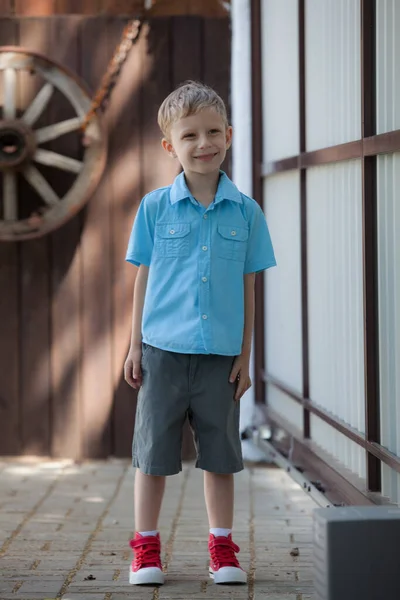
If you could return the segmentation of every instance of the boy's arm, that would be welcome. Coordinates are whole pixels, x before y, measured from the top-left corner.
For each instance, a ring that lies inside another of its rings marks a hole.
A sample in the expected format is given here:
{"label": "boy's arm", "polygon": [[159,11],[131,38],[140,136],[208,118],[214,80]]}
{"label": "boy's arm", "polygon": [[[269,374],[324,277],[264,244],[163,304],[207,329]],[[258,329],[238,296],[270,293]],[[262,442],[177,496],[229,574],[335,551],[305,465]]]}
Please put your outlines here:
{"label": "boy's arm", "polygon": [[244,329],[242,347],[242,355],[247,356],[250,361],[250,359],[255,312],[255,273],[244,274]]}
{"label": "boy's arm", "polygon": [[239,400],[243,395],[251,386],[251,379],[249,373],[249,367],[252,342],[252,337],[254,324],[255,306],[255,273],[244,274],[244,326],[242,346],[242,353],[235,359],[230,377],[231,382],[237,381],[237,386],[235,396],[235,400]]}
{"label": "boy's arm", "polygon": [[142,317],[149,270],[147,266],[140,264],[134,285],[132,318],[132,325],[130,349],[126,360],[124,369],[125,379],[129,385],[136,389],[140,388],[142,381],[141,363],[142,349]]}

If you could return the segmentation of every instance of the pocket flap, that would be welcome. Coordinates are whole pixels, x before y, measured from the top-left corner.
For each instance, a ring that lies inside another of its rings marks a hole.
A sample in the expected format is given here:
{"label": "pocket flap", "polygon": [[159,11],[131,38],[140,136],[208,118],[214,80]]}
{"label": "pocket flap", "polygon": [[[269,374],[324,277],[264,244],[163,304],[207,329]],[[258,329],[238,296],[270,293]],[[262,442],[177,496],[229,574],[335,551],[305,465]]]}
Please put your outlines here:
{"label": "pocket flap", "polygon": [[180,238],[184,237],[190,233],[190,223],[160,223],[156,225],[156,236],[167,239],[173,239]]}
{"label": "pocket flap", "polygon": [[218,225],[218,231],[220,235],[226,239],[229,239],[235,241],[248,241],[249,231],[247,228],[231,226],[222,225]]}

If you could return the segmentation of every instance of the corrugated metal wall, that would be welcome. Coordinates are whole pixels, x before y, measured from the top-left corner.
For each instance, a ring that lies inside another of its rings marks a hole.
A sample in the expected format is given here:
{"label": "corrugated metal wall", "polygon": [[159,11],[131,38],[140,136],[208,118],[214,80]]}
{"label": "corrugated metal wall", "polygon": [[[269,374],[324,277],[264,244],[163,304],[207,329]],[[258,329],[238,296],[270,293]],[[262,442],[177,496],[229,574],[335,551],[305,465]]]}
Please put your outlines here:
{"label": "corrugated metal wall", "polygon": [[398,0],[376,0],[376,8],[377,28],[376,39],[377,99],[377,133],[382,133],[400,129],[400,79],[399,75],[400,61],[400,6]]}
{"label": "corrugated metal wall", "polygon": [[[379,304],[379,343],[381,428],[382,444],[395,454],[400,457],[400,243],[399,239],[400,223],[400,154],[380,155],[377,160],[377,211],[378,233],[378,282]],[[400,80],[399,76],[400,56],[400,8],[397,0],[376,0],[377,29],[376,34],[376,53],[377,133],[389,132],[400,128]],[[382,464],[382,483],[383,493],[394,501],[400,502],[400,476],[387,466]]]}
{"label": "corrugated metal wall", "polygon": [[263,90],[264,130],[264,159],[270,161],[297,154],[299,150],[299,101],[297,92],[299,84],[298,59],[298,0],[286,0],[282,3],[275,0],[262,0],[262,29],[263,33],[262,44],[263,59],[262,64]]}
{"label": "corrugated metal wall", "polygon": [[[362,248],[362,227],[361,164],[359,160],[308,169],[307,175],[308,276],[309,344],[310,378],[310,396],[314,402],[359,431],[365,432],[364,401],[363,277]],[[312,421],[312,439],[359,475],[363,454],[360,448],[354,449],[339,432],[333,431],[328,437],[320,419]]]}
{"label": "corrugated metal wall", "polygon": [[267,332],[266,339],[266,370],[300,393],[302,389],[302,363],[301,342],[302,338],[301,323],[300,238],[299,174],[295,172],[274,176],[266,180],[264,192],[265,200],[265,209],[270,229],[274,232],[273,241],[276,254],[279,258],[279,268],[268,271],[265,277],[265,320]]}
{"label": "corrugated metal wall", "polygon": [[[400,153],[392,155],[385,155],[378,157],[378,271],[379,293],[379,350],[380,372],[381,430],[382,444],[395,454],[400,456],[400,234],[400,206],[399,202],[400,176]],[[384,493],[398,502],[400,498],[400,476],[384,465],[382,473]]]}
{"label": "corrugated metal wall", "polygon": [[361,107],[360,96],[361,92],[360,69],[360,11],[359,0],[306,0],[305,6],[306,30],[306,101],[307,151],[359,139],[361,134]]}
{"label": "corrugated metal wall", "polygon": [[[308,169],[307,177],[308,285],[310,385],[310,396],[315,403],[361,432],[365,432],[364,397],[363,282],[362,243],[361,165],[358,161]],[[361,131],[360,32],[359,2],[306,0],[306,129],[307,151],[359,139]],[[300,223],[300,177],[298,171],[267,177],[264,188],[265,208],[273,237],[279,267],[267,274],[265,291],[266,371],[301,395],[303,386],[301,302]],[[263,30],[264,160],[271,161],[299,154],[299,107],[298,2],[277,3],[273,0],[263,0]],[[365,459],[363,450],[316,417],[311,415],[312,439],[356,474],[365,477]],[[300,405],[272,386],[268,385],[268,405],[300,430],[303,423],[303,413]]]}
{"label": "corrugated metal wall", "polygon": [[[305,178],[306,194],[302,196],[300,171],[295,168],[296,162],[276,163],[264,181],[264,203],[276,251],[278,268],[267,273],[265,291],[265,334],[266,354],[265,371],[273,383],[267,383],[267,402],[274,412],[299,431],[304,427],[303,407],[283,389],[294,391],[300,399],[305,395],[303,383],[301,238],[305,235],[301,218],[301,197],[306,198],[308,359],[309,397],[313,404],[362,435],[366,432],[365,314],[364,291],[366,270],[363,225],[362,159],[307,167]],[[264,160],[270,170],[271,162],[339,144],[357,141],[362,137],[361,0],[305,0],[305,148],[299,149],[299,76],[301,65],[299,61],[298,2],[262,0],[263,24],[262,64],[264,136]],[[379,397],[381,416],[381,444],[400,457],[400,195],[400,157],[399,153],[377,155],[377,262],[379,330]],[[376,134],[400,129],[400,37],[400,7],[397,0],[376,0]],[[311,439],[344,467],[366,480],[366,455],[363,449],[318,416],[310,414]],[[382,463],[382,495],[400,503],[400,475]]]}

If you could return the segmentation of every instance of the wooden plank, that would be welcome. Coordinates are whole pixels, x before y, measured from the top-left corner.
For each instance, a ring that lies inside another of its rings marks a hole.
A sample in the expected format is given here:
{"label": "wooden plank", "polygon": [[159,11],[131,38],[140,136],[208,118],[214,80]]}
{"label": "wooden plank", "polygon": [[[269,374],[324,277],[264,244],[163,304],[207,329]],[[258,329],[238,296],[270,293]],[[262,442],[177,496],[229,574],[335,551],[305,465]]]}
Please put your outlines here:
{"label": "wooden plank", "polygon": [[202,77],[202,42],[203,20],[198,17],[174,17],[172,21],[172,61],[173,85],[176,86],[188,79],[195,80],[200,80]]}
{"label": "wooden plank", "polygon": [[10,242],[0,242],[0,312],[2,321],[0,343],[0,455],[15,455],[20,453],[21,447],[20,431],[19,426],[20,421],[19,398],[19,380],[20,376],[19,367],[19,337],[20,333],[19,324],[18,277],[18,264],[19,260],[17,244]]}
{"label": "wooden plank", "polygon": [[[14,45],[18,44],[19,26],[19,21],[13,18],[1,17],[0,20],[0,27],[1,45]],[[7,0],[4,0],[4,7],[6,10],[8,4]],[[2,91],[2,82],[0,82],[0,88]],[[3,101],[3,91],[1,100]],[[1,9],[2,4],[0,4]]]}
{"label": "wooden plank", "polygon": [[[22,242],[20,249],[21,255],[21,313],[20,317],[21,327],[21,420],[22,450],[23,454],[48,455],[50,450],[50,302],[49,275],[49,241],[48,237]],[[31,19],[20,21],[20,45],[51,55],[48,21],[44,19]],[[20,75],[20,105],[22,109],[30,104],[43,82],[37,77],[26,74]],[[24,205],[28,206],[33,200],[33,192],[31,187],[21,179],[19,188],[19,192],[24,199]],[[45,112],[34,126],[39,126],[47,122]]]}
{"label": "wooden plank", "polygon": [[55,0],[15,0],[15,14],[22,16],[49,16],[54,14],[55,4]]}
{"label": "wooden plank", "polygon": [[1,18],[15,14],[14,13],[14,8],[13,4],[14,4],[12,0],[0,0],[0,16]]}
{"label": "wooden plank", "polygon": [[[84,457],[99,458],[108,456],[111,451],[111,420],[113,391],[111,361],[112,356],[111,335],[112,311],[111,294],[111,246],[110,223],[110,201],[112,190],[110,183],[110,171],[108,167],[104,176],[85,211],[81,242],[82,262],[82,401],[83,453]],[[111,55],[107,42],[107,29],[104,25],[104,18],[90,18],[83,21],[81,32],[81,76],[92,89],[97,89]],[[96,48],[96,61],[92,59]]]}
{"label": "wooden plank", "polygon": [[[0,455],[18,455],[21,450],[20,430],[19,387],[20,372],[19,367],[19,322],[18,281],[18,248],[16,243],[8,242],[0,242],[0,312],[1,316],[0,357]],[[0,35],[2,29],[0,20]]]}
{"label": "wooden plank", "polygon": [[64,14],[89,15],[98,16],[102,11],[102,0],[55,0],[54,12],[57,14]]}
{"label": "wooden plank", "polygon": [[143,15],[144,11],[144,0],[100,0],[101,8],[101,12],[112,15],[135,16]]}
{"label": "wooden plank", "polygon": [[[112,97],[107,113],[110,132],[110,151],[108,161],[110,182],[112,187],[111,200],[112,274],[112,353],[113,387],[113,455],[121,457],[130,456],[135,412],[136,394],[124,380],[123,368],[130,342],[133,286],[136,269],[125,262],[126,249],[135,213],[141,199],[141,130],[142,82],[142,58],[146,50],[146,38],[142,34],[139,41],[130,53]],[[109,23],[108,32],[109,53],[112,53],[120,38],[125,21],[121,19],[114,19]]]}
{"label": "wooden plank", "polygon": [[0,0],[0,14],[4,16],[14,14],[22,16],[48,16],[56,14],[96,15],[109,14],[130,17],[130,16],[163,17],[176,15],[188,15],[212,18],[226,18],[228,14],[228,8],[229,2],[221,2],[217,0],[153,0],[152,6],[149,10],[145,9],[144,0],[24,0]]}
{"label": "wooden plank", "polygon": [[144,82],[143,87],[143,122],[142,126],[143,156],[143,195],[156,188],[170,184],[179,170],[179,164],[171,160],[161,147],[161,134],[157,122],[157,115],[160,104],[173,88],[170,71],[171,67],[170,60],[171,34],[170,29],[171,21],[167,18],[157,18],[151,20],[147,36],[148,49],[144,56],[143,63]]}
{"label": "wooden plank", "polygon": [[[78,459],[82,457],[82,433],[80,417],[80,406],[81,328],[80,318],[81,288],[81,267],[80,234],[82,215],[80,214],[50,235],[52,301],[51,305],[52,329],[51,363],[52,367],[52,423],[51,454],[55,457],[67,457]],[[82,18],[71,16],[67,19],[63,17],[55,17],[50,24],[52,47],[52,58],[76,72],[79,61],[79,32]],[[80,148],[78,132],[66,135],[51,143],[51,149],[74,158],[79,158]],[[74,112],[67,100],[60,95],[52,105],[51,120],[55,123],[74,117]],[[60,195],[66,192],[70,187],[72,178],[61,171],[55,171],[52,179],[57,179]]]}
{"label": "wooden plank", "polygon": [[[229,116],[230,110],[230,106],[229,102],[230,92],[231,38],[230,23],[229,19],[205,19],[204,24],[203,59],[204,69],[203,74],[204,82],[216,90],[226,104]],[[231,155],[229,151],[225,160],[221,168],[227,172],[229,177],[231,174]]]}
{"label": "wooden plank", "polygon": [[159,16],[163,17],[176,15],[195,15],[209,18],[224,17],[228,16],[228,8],[229,2],[221,2],[217,0],[155,0],[153,3],[151,8],[148,12],[150,16],[154,17]]}
{"label": "wooden plank", "polygon": [[[5,242],[0,242],[0,310],[1,320],[0,355],[0,455],[16,455],[20,453],[21,448],[20,427],[19,385],[20,377],[19,350],[19,338],[20,334],[19,325],[19,249],[17,243]],[[13,45],[18,44],[18,22],[13,19],[0,18],[0,37],[4,44]],[[3,96],[4,92],[1,79],[0,81],[0,104],[3,105]],[[3,11],[6,7],[4,1],[0,7]]]}

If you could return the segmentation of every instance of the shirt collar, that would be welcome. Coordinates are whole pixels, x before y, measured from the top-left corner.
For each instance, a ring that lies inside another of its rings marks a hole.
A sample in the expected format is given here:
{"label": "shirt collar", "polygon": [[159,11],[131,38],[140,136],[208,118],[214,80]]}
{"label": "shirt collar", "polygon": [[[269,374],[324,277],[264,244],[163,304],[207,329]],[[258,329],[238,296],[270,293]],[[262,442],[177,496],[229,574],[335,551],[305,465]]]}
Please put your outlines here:
{"label": "shirt collar", "polygon": [[[239,203],[243,203],[241,194],[235,185],[223,171],[220,171],[220,177],[214,202],[216,204],[224,200],[230,200]],[[170,191],[170,200],[172,205],[183,199],[192,198],[192,195],[187,185],[183,170],[175,179]]]}

